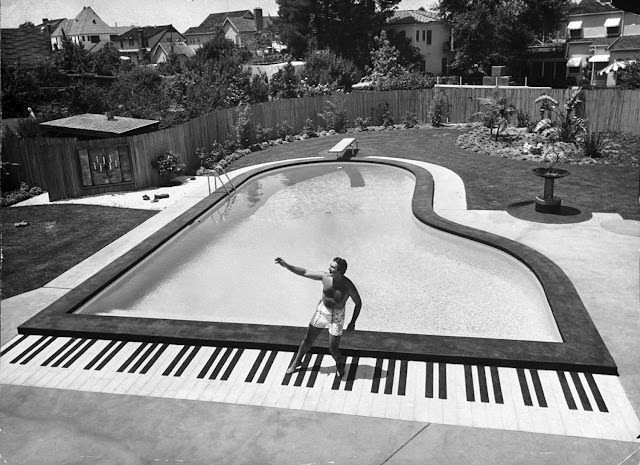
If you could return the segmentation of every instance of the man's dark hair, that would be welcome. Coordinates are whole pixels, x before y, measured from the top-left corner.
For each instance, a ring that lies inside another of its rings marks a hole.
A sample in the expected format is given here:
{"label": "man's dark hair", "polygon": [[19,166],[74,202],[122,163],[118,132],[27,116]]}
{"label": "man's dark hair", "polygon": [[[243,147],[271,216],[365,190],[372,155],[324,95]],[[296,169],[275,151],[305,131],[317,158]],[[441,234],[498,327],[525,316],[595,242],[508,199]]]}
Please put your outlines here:
{"label": "man's dark hair", "polygon": [[344,274],[345,272],[346,274],[347,266],[347,261],[342,258],[338,257],[336,257],[332,260],[338,265],[338,271],[339,271]]}

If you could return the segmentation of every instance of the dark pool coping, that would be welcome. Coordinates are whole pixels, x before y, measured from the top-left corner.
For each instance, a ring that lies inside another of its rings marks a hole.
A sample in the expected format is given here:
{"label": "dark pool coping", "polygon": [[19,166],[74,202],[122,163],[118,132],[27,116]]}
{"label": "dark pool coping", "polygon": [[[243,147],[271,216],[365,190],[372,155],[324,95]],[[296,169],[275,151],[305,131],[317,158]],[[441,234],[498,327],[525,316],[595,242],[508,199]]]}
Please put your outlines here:
{"label": "dark pool coping", "polygon": [[[549,342],[360,331],[345,332],[341,346],[345,354],[400,359],[576,371],[606,374],[618,374],[615,363],[569,278],[557,265],[544,255],[518,242],[487,232],[455,223],[439,216],[433,210],[434,181],[430,173],[417,165],[396,160],[361,160],[355,159],[344,163],[366,163],[390,165],[410,171],[417,178],[411,206],[418,220],[439,230],[486,244],[508,253],[526,265],[538,278],[546,295],[563,342]],[[278,350],[295,350],[307,328],[287,326],[261,325],[77,314],[73,312],[181,230],[193,222],[206,211],[225,199],[227,193],[220,188],[40,312],[18,328],[18,333],[202,345],[219,345]],[[241,174],[232,180],[237,187],[254,177],[283,167],[320,163],[336,163],[335,159],[290,160]],[[313,351],[326,351],[326,336],[318,339]]]}

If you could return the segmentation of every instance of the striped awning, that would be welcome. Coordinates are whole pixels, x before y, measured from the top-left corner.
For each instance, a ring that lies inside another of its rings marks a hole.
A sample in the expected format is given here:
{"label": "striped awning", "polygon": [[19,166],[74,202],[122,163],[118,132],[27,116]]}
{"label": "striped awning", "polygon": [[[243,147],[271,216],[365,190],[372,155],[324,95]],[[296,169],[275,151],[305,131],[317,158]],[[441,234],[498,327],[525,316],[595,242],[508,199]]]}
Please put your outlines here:
{"label": "striped awning", "polygon": [[601,54],[603,55],[594,55],[592,56],[587,60],[591,63],[603,63],[609,62],[610,55],[606,54],[607,55]]}
{"label": "striped awning", "polygon": [[582,21],[571,21],[570,23],[569,21],[568,28],[569,30],[580,29],[582,28]]}
{"label": "striped awning", "polygon": [[610,18],[606,19],[605,24],[604,22],[604,27],[615,27],[619,26],[621,19],[621,18],[617,17],[619,18]]}
{"label": "striped awning", "polygon": [[585,65],[586,63],[586,56],[580,55],[576,55],[578,56],[573,56],[568,59],[566,66],[569,67],[581,67]]}

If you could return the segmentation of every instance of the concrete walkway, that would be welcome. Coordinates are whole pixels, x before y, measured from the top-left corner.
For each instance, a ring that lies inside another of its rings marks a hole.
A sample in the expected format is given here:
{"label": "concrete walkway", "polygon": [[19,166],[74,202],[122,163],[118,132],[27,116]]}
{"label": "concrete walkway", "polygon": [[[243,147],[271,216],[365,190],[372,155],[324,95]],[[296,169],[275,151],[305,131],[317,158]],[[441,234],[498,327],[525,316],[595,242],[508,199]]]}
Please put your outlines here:
{"label": "concrete walkway", "polygon": [[[474,463],[554,464],[558,463],[603,464],[640,464],[640,442],[621,442],[463,427],[261,407],[0,385],[0,456],[7,464],[140,464],[163,463],[199,464],[314,463],[353,464]],[[462,180],[449,170],[428,163],[414,162],[430,170],[435,180],[434,210],[444,218],[520,241],[551,258],[569,276],[618,365],[621,382],[637,415],[640,411],[640,354],[638,343],[640,320],[638,266],[640,262],[640,221],[624,221],[619,215],[595,213],[588,222],[565,225],[548,225],[519,220],[502,211],[467,211]],[[18,325],[198,201],[196,195],[167,208],[109,246],[40,289],[2,301],[2,344],[15,335]]]}

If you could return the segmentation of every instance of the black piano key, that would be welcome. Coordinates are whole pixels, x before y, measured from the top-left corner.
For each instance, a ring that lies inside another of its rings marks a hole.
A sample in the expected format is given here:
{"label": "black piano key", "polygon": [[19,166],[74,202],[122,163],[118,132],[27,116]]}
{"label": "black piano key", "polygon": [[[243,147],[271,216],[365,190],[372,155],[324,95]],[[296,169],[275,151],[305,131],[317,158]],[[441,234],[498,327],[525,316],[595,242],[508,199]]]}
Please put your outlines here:
{"label": "black piano key", "polygon": [[168,348],[169,344],[165,343],[160,346],[160,347],[149,361],[140,372],[140,374],[146,374],[148,371],[155,363],[166,349]]}
{"label": "black piano key", "polygon": [[322,354],[316,354],[316,357],[315,362],[311,370],[311,373],[307,381],[307,387],[314,387],[317,376],[319,372],[324,355]]}
{"label": "black piano key", "polygon": [[149,343],[143,342],[138,347],[130,356],[117,370],[117,372],[123,372],[136,358],[144,349],[144,348],[148,346]]}
{"label": "black piano key", "polygon": [[270,355],[258,379],[257,383],[262,384],[264,383],[269,372],[278,353],[277,351],[271,351]]}
{"label": "black piano key", "polygon": [[434,386],[433,387],[434,377],[433,362],[426,362],[425,394],[425,398],[433,398]]}
{"label": "black piano key", "polygon": [[600,411],[606,413],[608,412],[608,409],[601,394],[593,376],[591,373],[585,373],[586,379],[596,403],[597,406]]}
{"label": "black piano key", "polygon": [[183,346],[179,353],[175,356],[171,362],[162,374],[162,376],[168,376],[175,367],[180,361],[186,353],[188,350],[190,346]]}
{"label": "black piano key", "polygon": [[47,336],[41,336],[38,340],[32,343],[29,347],[24,350],[17,356],[14,359],[9,362],[13,364],[17,362],[24,357],[28,355],[31,351],[35,349],[42,343],[47,339]]}
{"label": "black piano key", "polygon": [[3,356],[11,350],[18,345],[28,337],[28,335],[20,335],[22,336],[13,343],[4,349],[0,352],[0,356]]}
{"label": "black piano key", "polygon": [[216,347],[214,351],[205,364],[200,372],[197,376],[198,379],[203,379],[215,361],[222,349],[221,347]]}
{"label": "black piano key", "polygon": [[439,399],[447,399],[447,390],[446,369],[446,363],[439,363]]}
{"label": "black piano key", "polygon": [[46,366],[50,363],[56,358],[72,344],[76,341],[78,340],[74,338],[73,338],[71,339],[70,339],[53,354],[43,362],[42,361],[41,366]]}
{"label": "black piano key", "polygon": [[517,368],[517,374],[520,386],[523,399],[525,405],[529,406],[533,406],[533,404],[524,371],[522,368]]}
{"label": "black piano key", "polygon": [[84,344],[86,340],[84,339],[80,339],[73,345],[54,362],[51,366],[53,367],[57,367],[61,364],[77,350],[80,346]]}
{"label": "black piano key", "polygon": [[133,373],[137,371],[139,368],[144,362],[153,352],[159,344],[160,343],[152,343],[147,349],[131,368],[129,369],[129,373]]}
{"label": "black piano key", "polygon": [[504,402],[502,394],[501,385],[500,381],[498,368],[494,366],[491,366],[490,369],[491,376],[494,395],[497,404],[503,404]]}
{"label": "black piano key", "polygon": [[256,359],[246,378],[245,377],[245,382],[252,382],[255,375],[267,352],[266,350],[261,350],[256,358]]}
{"label": "black piano key", "polygon": [[529,369],[531,374],[534,386],[534,390],[538,401],[538,405],[541,407],[547,407],[547,404],[542,385],[540,380],[539,375],[536,369]]}
{"label": "black piano key", "polygon": [[[281,385],[288,385],[293,374],[294,373],[285,373]],[[293,354],[288,365],[290,367],[294,360],[295,359],[296,353],[293,353]]]}
{"label": "black piano key", "polygon": [[568,408],[572,410],[577,410],[577,407],[570,390],[566,379],[564,371],[558,371],[557,373],[565,399],[567,403]]}
{"label": "black piano key", "polygon": [[226,348],[224,353],[222,355],[216,366],[209,377],[210,380],[216,379],[216,378],[224,366],[224,365],[230,356],[233,351],[233,348]]}
{"label": "black piano key", "polygon": [[464,367],[465,382],[466,396],[467,401],[471,402],[475,401],[475,397],[473,383],[473,377],[472,366],[465,364]]}
{"label": "black piano key", "polygon": [[342,381],[342,377],[341,379],[337,374],[337,370],[336,373],[334,376],[334,377],[331,389],[334,390],[338,390]]}
{"label": "black piano key", "polygon": [[359,361],[359,357],[355,356],[357,357],[352,357],[349,367],[349,371],[348,371],[346,380],[345,391],[352,391],[358,366]]}
{"label": "black piano key", "polygon": [[481,365],[477,366],[478,373],[478,377],[480,394],[480,398],[481,402],[487,403],[489,402],[488,389],[487,383],[486,376],[485,366]]}
{"label": "black piano key", "polygon": [[[91,360],[84,368],[86,370],[90,369],[109,351],[117,342],[116,340],[112,340],[104,347],[100,353]],[[57,356],[57,353],[52,356],[51,360]],[[70,339],[67,344],[71,344],[71,340]],[[48,359],[47,363],[50,361]],[[61,349],[60,352],[62,351]]]}
{"label": "black piano key", "polygon": [[243,347],[238,349],[237,349],[235,354],[221,378],[221,380],[226,381],[230,376],[237,363],[242,355],[244,351]]}
{"label": "black piano key", "polygon": [[573,381],[575,386],[578,393],[579,398],[584,409],[588,411],[592,411],[593,410],[580,380],[577,372],[570,372],[570,375]]}
{"label": "black piano key", "polygon": [[89,348],[95,344],[96,340],[97,339],[92,339],[80,349],[80,350],[76,352],[74,356],[64,365],[63,364],[63,368],[68,368],[80,358]]}
{"label": "black piano key", "polygon": [[371,392],[374,393],[378,393],[379,391],[380,379],[381,379],[383,359],[378,358],[376,361],[376,365],[374,370],[374,374],[373,376]]}
{"label": "black piano key", "polygon": [[393,394],[393,387],[395,367],[396,360],[390,359],[388,362],[388,366],[386,376],[384,394]]}
{"label": "black piano key", "polygon": [[49,339],[42,344],[28,356],[19,363],[23,365],[24,365],[31,361],[32,359],[40,353],[52,343],[55,339],[54,337],[50,337]]}
{"label": "black piano key", "polygon": [[108,355],[96,368],[97,371],[99,371],[107,365],[115,356],[127,343],[126,341],[121,341]]}
{"label": "black piano key", "polygon": [[408,368],[408,363],[405,359],[400,362],[400,372],[398,386],[398,395],[405,396],[406,394],[406,384]]}
{"label": "black piano key", "polygon": [[309,363],[311,358],[311,353],[306,353],[301,362],[301,365],[297,373],[297,374],[296,378],[293,385],[298,387],[301,386]]}
{"label": "black piano key", "polygon": [[178,377],[182,375],[185,370],[191,362],[196,355],[200,349],[200,346],[193,346],[192,350],[188,356],[179,368],[174,374],[174,377]]}

